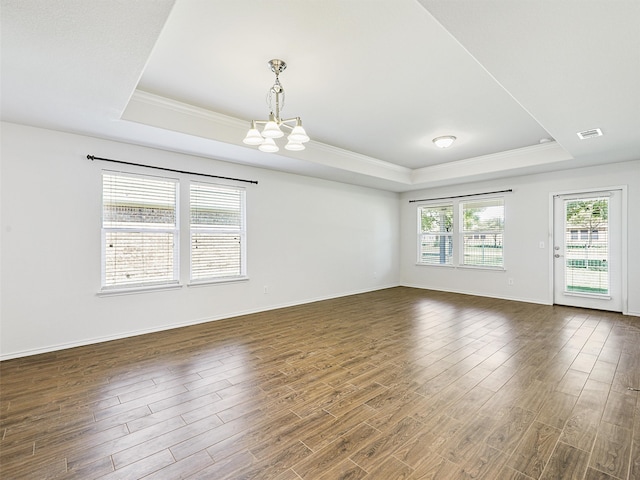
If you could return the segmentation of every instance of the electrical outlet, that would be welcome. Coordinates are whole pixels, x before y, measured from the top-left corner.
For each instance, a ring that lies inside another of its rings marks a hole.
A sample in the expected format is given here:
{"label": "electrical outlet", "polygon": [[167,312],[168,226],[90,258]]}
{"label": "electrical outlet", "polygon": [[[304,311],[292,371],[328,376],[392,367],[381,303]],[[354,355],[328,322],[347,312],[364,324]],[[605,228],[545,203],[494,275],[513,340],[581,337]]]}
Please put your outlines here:
{"label": "electrical outlet", "polygon": [[514,284],[514,280],[513,278],[509,278],[508,281],[508,285],[513,286]]}

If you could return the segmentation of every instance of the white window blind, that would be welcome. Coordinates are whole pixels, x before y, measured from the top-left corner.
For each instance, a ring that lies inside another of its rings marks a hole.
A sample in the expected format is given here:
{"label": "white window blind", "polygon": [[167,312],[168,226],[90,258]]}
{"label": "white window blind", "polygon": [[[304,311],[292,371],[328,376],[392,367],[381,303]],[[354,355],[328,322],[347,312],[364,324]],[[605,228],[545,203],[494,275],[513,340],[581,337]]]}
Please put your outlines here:
{"label": "white window blind", "polygon": [[103,211],[102,234],[103,253],[102,272],[102,289],[114,289],[174,283],[178,282],[178,233],[177,202],[178,182],[172,179],[110,172],[103,172]]}
{"label": "white window blind", "polygon": [[221,280],[244,277],[246,272],[245,190],[240,188],[192,182],[190,189],[191,281]]}
{"label": "white window blind", "polygon": [[460,201],[461,226],[462,265],[488,267],[504,267],[503,250],[504,224],[504,197],[499,198],[480,199]]}
{"label": "white window blind", "polygon": [[453,204],[445,204],[443,205],[429,205],[418,207],[419,235],[418,263],[436,265],[452,265],[453,243]]}

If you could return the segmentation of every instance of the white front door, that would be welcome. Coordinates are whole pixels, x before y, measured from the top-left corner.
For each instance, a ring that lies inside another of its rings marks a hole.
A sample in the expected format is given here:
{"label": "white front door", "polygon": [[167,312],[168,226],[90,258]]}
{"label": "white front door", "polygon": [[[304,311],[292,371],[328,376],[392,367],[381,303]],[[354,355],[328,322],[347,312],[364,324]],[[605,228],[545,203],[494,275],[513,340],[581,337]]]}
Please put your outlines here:
{"label": "white front door", "polygon": [[622,241],[621,228],[622,194],[621,190],[611,190],[554,196],[554,232],[553,236],[554,274],[554,303],[558,304],[612,311],[622,311]]}

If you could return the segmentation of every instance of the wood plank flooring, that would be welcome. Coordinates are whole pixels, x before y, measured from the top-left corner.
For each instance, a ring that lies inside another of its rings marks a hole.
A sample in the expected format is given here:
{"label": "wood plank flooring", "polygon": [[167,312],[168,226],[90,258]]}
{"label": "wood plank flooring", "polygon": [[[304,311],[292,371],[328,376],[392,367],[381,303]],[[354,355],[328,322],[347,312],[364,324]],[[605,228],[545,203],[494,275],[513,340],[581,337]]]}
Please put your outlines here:
{"label": "wood plank flooring", "polygon": [[565,307],[553,307],[399,287],[142,336],[1,362],[0,475],[3,479],[221,479],[334,480],[339,479],[640,480],[640,394],[627,387],[640,388],[640,319],[611,313]]}

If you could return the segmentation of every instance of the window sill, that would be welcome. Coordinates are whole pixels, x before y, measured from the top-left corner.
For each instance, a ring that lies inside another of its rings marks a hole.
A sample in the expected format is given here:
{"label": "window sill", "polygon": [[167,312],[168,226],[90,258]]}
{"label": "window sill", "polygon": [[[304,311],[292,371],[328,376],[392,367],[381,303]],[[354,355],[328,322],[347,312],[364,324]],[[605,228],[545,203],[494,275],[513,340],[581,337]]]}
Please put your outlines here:
{"label": "window sill", "polygon": [[248,276],[244,276],[242,277],[227,278],[217,279],[212,279],[197,281],[193,281],[187,284],[188,287],[200,287],[213,285],[234,283],[250,281]]}
{"label": "window sill", "polygon": [[414,265],[421,267],[426,267],[449,268],[457,269],[480,270],[491,271],[506,272],[506,268],[502,267],[481,266],[463,265],[439,264],[435,264],[417,263]]}
{"label": "window sill", "polygon": [[496,272],[506,272],[506,268],[497,266],[496,267],[488,266],[463,265],[458,265],[457,268],[473,270],[498,271]]}
{"label": "window sill", "polygon": [[138,294],[180,289],[183,285],[175,283],[177,284],[168,284],[148,286],[143,286],[127,288],[109,289],[105,289],[98,292],[96,296],[103,297]]}
{"label": "window sill", "polygon": [[416,263],[416,266],[423,267],[429,267],[448,268],[455,268],[455,266],[451,264],[438,264],[420,263]]}

